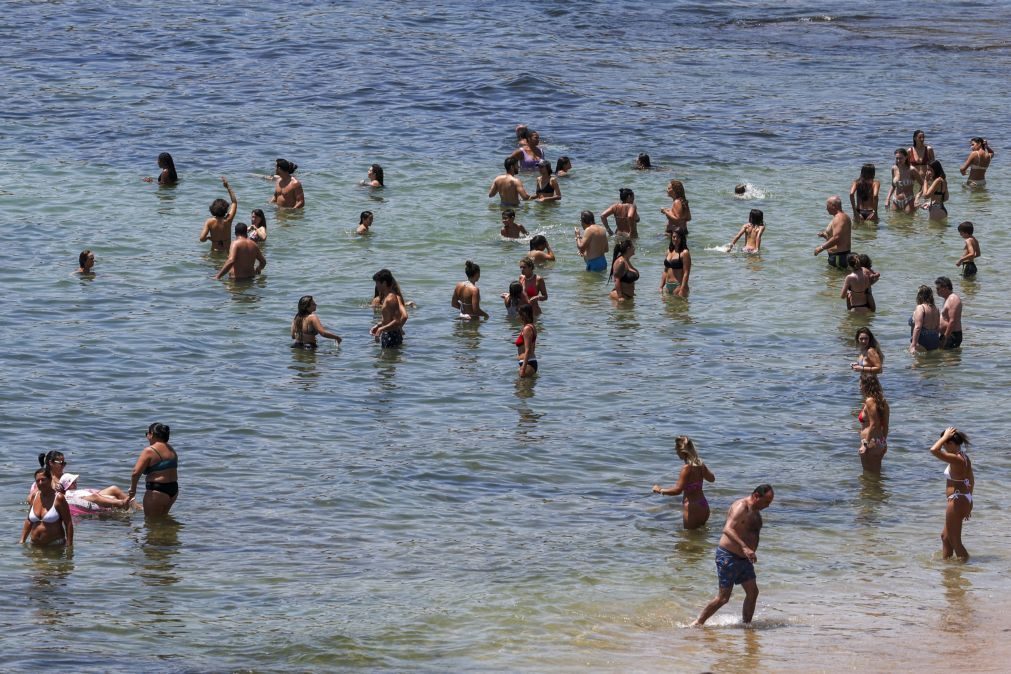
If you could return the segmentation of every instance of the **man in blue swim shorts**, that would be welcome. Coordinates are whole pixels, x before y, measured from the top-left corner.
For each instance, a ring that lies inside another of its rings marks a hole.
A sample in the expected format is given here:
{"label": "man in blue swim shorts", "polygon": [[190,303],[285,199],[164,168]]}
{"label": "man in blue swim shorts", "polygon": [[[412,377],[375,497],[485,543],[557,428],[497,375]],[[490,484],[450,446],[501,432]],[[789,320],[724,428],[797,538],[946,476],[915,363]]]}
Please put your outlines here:
{"label": "man in blue swim shorts", "polygon": [[594,214],[585,209],[581,214],[582,233],[577,227],[575,231],[575,238],[578,251],[586,263],[586,271],[597,272],[606,271],[608,266],[606,255],[608,248],[608,232],[600,225],[594,223]]}
{"label": "man in blue swim shorts", "polygon": [[762,522],[760,511],[769,506],[773,500],[774,494],[771,484],[758,485],[749,497],[735,501],[729,509],[726,522],[715,555],[718,579],[718,595],[708,603],[692,626],[700,626],[730,599],[734,585],[740,584],[746,593],[742,614],[743,624],[750,624],[756,607],[758,590],[754,566]]}

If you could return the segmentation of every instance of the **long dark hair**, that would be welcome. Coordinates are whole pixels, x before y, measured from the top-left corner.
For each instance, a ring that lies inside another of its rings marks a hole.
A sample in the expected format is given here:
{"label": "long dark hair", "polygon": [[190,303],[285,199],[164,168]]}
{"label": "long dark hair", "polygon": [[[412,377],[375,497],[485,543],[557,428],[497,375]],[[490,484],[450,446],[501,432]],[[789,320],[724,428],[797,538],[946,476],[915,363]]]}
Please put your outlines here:
{"label": "long dark hair", "polygon": [[380,186],[384,186],[384,172],[382,167],[378,164],[373,163],[371,166],[375,179],[379,182]]}
{"label": "long dark hair", "polygon": [[868,348],[874,348],[878,353],[883,364],[884,357],[883,353],[877,340],[869,328],[865,327],[860,327],[855,334],[855,340],[859,349],[859,338],[861,334],[866,334],[868,337]]}
{"label": "long dark hair", "polygon": [[930,167],[934,174],[935,178],[941,178],[946,180],[946,175],[943,169],[941,164],[938,160],[934,160],[927,165]]}
{"label": "long dark hair", "polygon": [[252,211],[252,214],[258,216],[260,224],[265,230],[267,227],[267,223],[264,212],[262,209],[257,208]]}
{"label": "long dark hair", "polygon": [[158,157],[158,164],[160,168],[168,171],[168,176],[164,182],[161,180],[161,176],[159,176],[159,184],[172,184],[178,182],[178,177],[172,156],[167,152],[161,152]]}
{"label": "long dark hair", "polygon": [[631,239],[622,239],[617,242],[613,250],[608,280],[613,279],[614,265],[618,257],[623,257],[628,250],[628,249],[632,247],[632,243]]}
{"label": "long dark hair", "polygon": [[509,305],[513,307],[518,307],[522,306],[522,296],[524,291],[523,286],[519,281],[514,281],[510,283],[509,290]]}
{"label": "long dark hair", "polygon": [[[678,252],[679,254],[688,249],[685,231],[675,227],[671,234],[671,239],[668,248],[668,252]],[[679,241],[681,247],[675,246],[675,238]]]}

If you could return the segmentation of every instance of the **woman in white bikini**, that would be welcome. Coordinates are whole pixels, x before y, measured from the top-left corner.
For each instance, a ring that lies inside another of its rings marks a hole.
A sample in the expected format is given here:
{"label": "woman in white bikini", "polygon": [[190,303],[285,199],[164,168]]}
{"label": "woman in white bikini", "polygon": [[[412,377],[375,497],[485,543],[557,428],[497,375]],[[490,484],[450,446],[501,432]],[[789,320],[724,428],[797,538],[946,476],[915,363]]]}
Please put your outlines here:
{"label": "woman in white bikini", "polygon": [[483,318],[487,320],[489,316],[480,306],[480,291],[476,284],[480,278],[480,266],[468,260],[465,264],[465,273],[468,280],[456,283],[451,300],[451,305],[459,311],[459,319],[468,321]]}
{"label": "woman in white bikini", "polygon": [[970,141],[972,149],[960,169],[960,173],[965,176],[968,171],[967,187],[974,189],[984,188],[986,184],[985,174],[995,153],[983,137],[973,137]]}
{"label": "woman in white bikini", "polygon": [[886,198],[886,208],[907,213],[913,213],[915,209],[914,185],[922,182],[922,175],[910,166],[908,153],[906,149],[898,148],[895,152],[895,163],[891,170],[891,187]]}
{"label": "woman in white bikini", "polygon": [[931,454],[948,464],[945,470],[947,503],[945,517],[945,524],[941,534],[943,558],[948,559],[953,555],[964,561],[970,556],[962,543],[961,536],[963,521],[969,520],[973,506],[974,476],[971,462],[962,447],[970,444],[967,435],[953,427],[948,427],[930,449]]}
{"label": "woman in white bikini", "polygon": [[30,504],[29,512],[24,522],[20,544],[24,544],[29,538],[34,546],[73,546],[74,529],[69,507],[63,494],[56,491],[53,486],[53,477],[48,468],[40,468],[34,474],[37,491]]}

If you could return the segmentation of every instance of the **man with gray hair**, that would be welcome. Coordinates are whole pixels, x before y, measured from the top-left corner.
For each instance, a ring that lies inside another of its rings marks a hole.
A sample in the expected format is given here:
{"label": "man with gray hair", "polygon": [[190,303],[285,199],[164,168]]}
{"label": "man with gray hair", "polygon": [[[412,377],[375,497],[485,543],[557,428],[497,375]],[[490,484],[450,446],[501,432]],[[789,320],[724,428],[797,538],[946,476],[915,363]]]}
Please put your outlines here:
{"label": "man with gray hair", "polygon": [[826,243],[814,249],[815,257],[823,251],[828,251],[828,265],[841,269],[847,269],[847,259],[850,253],[851,241],[851,219],[843,210],[840,196],[835,195],[828,198],[826,202],[826,210],[833,218],[823,231],[818,233],[819,237],[826,239]]}
{"label": "man with gray hair", "polygon": [[962,302],[959,296],[953,292],[953,287],[950,278],[942,276],[935,279],[935,288],[937,293],[944,301],[940,314],[941,349],[952,349],[959,348],[963,338],[961,317],[962,313]]}

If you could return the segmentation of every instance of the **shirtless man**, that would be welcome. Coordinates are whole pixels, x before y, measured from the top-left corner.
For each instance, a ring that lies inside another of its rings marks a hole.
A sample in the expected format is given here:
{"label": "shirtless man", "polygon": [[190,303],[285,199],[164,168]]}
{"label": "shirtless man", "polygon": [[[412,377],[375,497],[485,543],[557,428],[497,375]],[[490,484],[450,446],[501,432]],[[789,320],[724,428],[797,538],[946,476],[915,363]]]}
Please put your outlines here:
{"label": "shirtless man", "polygon": [[503,211],[501,216],[502,226],[500,233],[502,237],[515,239],[520,237],[521,235],[526,236],[528,232],[523,225],[515,222],[515,210],[508,208]]}
{"label": "shirtless man", "polygon": [[736,501],[730,507],[715,556],[719,587],[717,596],[705,607],[692,626],[700,626],[729,600],[735,584],[741,584],[746,593],[742,614],[743,624],[750,624],[754,613],[759,592],[753,564],[757,561],[756,551],[762,526],[760,511],[770,505],[774,497],[772,485],[764,484],[757,487],[750,496]]}
{"label": "shirtless man", "polygon": [[231,239],[231,226],[237,211],[238,205],[237,197],[225,177],[221,176],[222,183],[228,192],[231,201],[230,205],[222,199],[218,198],[213,201],[209,208],[212,217],[206,220],[199,238],[200,242],[212,240],[211,252],[224,252],[228,250]]}
{"label": "shirtless man", "polygon": [[260,274],[266,264],[266,260],[257,244],[247,237],[248,226],[244,223],[236,223],[235,228],[236,239],[231,245],[228,258],[214,279],[220,279],[225,273],[229,273],[230,277],[235,280],[239,280],[252,278]]}
{"label": "shirtless man", "polygon": [[961,316],[962,318],[962,302],[959,296],[953,292],[952,282],[949,277],[942,276],[935,279],[935,287],[937,294],[945,301],[940,313],[941,349],[952,349],[960,347],[963,338]]}
{"label": "shirtless man", "polygon": [[299,209],[304,208],[304,194],[302,184],[292,175],[297,169],[297,165],[283,158],[277,158],[276,163],[274,180],[276,181],[274,192],[271,202],[280,207]]}
{"label": "shirtless man", "polygon": [[530,196],[526,191],[520,179],[515,176],[519,173],[519,161],[510,156],[504,163],[505,173],[496,177],[493,181],[488,194],[489,198],[499,195],[502,207],[518,207],[521,200],[529,200]]}
{"label": "shirtless man", "polygon": [[826,239],[826,243],[814,249],[815,257],[823,251],[828,251],[828,265],[841,269],[846,269],[848,256],[850,252],[851,240],[851,219],[843,210],[840,196],[830,196],[826,202],[826,211],[832,216],[832,220],[824,230],[818,233],[819,237]]}
{"label": "shirtless man", "polygon": [[586,271],[599,272],[607,271],[608,266],[606,256],[608,249],[608,237],[611,233],[602,226],[594,223],[594,214],[588,210],[584,210],[581,214],[582,233],[577,227],[574,231],[577,248],[580,256],[584,258]]}
{"label": "shirtless man", "polygon": [[408,319],[408,313],[400,295],[394,292],[395,281],[391,272],[387,269],[382,269],[373,276],[378,295],[381,300],[381,317],[379,322],[370,329],[370,333],[383,348],[397,347],[403,344],[403,327]]}
{"label": "shirtless man", "polygon": [[79,254],[79,267],[76,273],[79,275],[95,275],[93,269],[96,259],[94,254],[90,249],[86,249]]}

